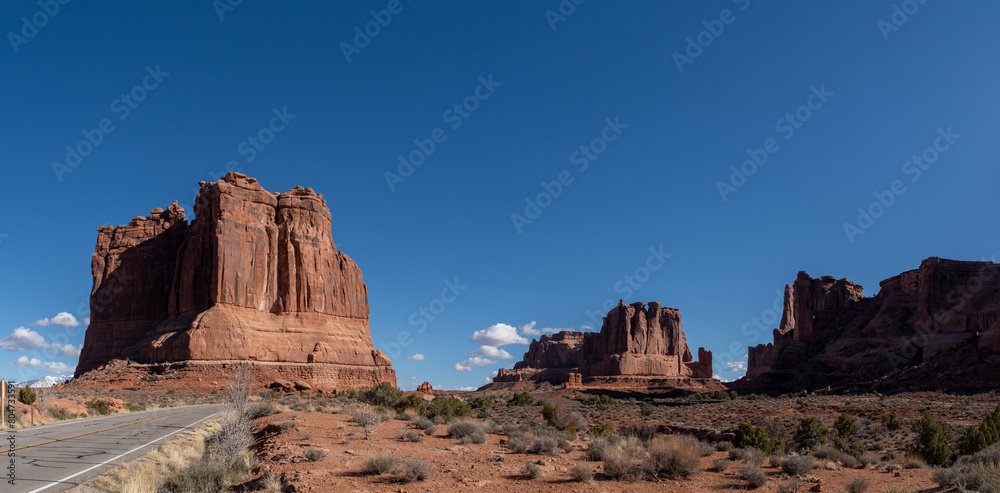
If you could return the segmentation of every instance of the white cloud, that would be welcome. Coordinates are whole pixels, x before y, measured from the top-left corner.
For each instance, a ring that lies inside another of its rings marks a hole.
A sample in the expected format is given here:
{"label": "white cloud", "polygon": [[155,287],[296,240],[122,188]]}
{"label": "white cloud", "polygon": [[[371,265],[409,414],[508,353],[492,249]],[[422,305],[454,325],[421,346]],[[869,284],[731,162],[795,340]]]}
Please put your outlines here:
{"label": "white cloud", "polygon": [[416,381],[417,379],[417,377],[413,376],[407,376],[409,377],[405,377],[412,381]]}
{"label": "white cloud", "polygon": [[455,363],[455,371],[471,371],[476,366],[483,366],[497,363],[495,361],[485,358],[476,356],[459,363]]}
{"label": "white cloud", "polygon": [[465,386],[467,387],[461,387],[456,390],[463,391],[473,391],[477,390],[477,387]]}
{"label": "white cloud", "polygon": [[736,361],[734,362],[729,362],[725,364],[727,370],[735,372],[741,372],[746,370],[746,363],[742,361]]}
{"label": "white cloud", "polygon": [[580,329],[582,331],[593,331],[594,329],[594,328],[588,325],[582,325]]}
{"label": "white cloud", "polygon": [[32,349],[44,347],[48,347],[48,345],[40,334],[24,327],[18,327],[8,336],[0,340],[0,348],[12,351],[16,351]]}
{"label": "white cloud", "polygon": [[492,358],[504,360],[514,358],[508,352],[502,349],[492,346],[482,345],[471,354],[477,356],[481,356],[487,358]]}
{"label": "white cloud", "polygon": [[[66,327],[76,327],[80,325],[80,322],[71,314],[67,312],[61,312],[51,319],[47,318],[44,318],[31,324],[32,326],[41,327],[45,327],[51,325]],[[89,318],[84,320],[89,324]]]}
{"label": "white cloud", "polygon": [[540,330],[542,331],[540,332],[548,334],[553,334],[564,331],[572,331],[572,329],[564,328],[544,328]]}
{"label": "white cloud", "polygon": [[81,354],[82,348],[82,344],[77,346],[70,344],[63,345],[59,343],[53,342],[50,346],[51,348],[49,352],[54,356],[79,357]]}
{"label": "white cloud", "polygon": [[422,354],[418,353],[413,355],[406,358],[407,360],[412,361],[423,361],[426,357]]}
{"label": "white cloud", "polygon": [[542,335],[540,331],[534,328],[537,322],[533,321],[528,324],[521,326],[520,330],[523,335],[530,336],[537,336]]}
{"label": "white cloud", "polygon": [[731,380],[722,377],[722,376],[715,374],[717,375],[713,375],[713,379],[714,378],[722,382],[730,382]]}
{"label": "white cloud", "polygon": [[83,323],[85,326],[89,326],[90,322],[90,318],[88,317],[89,318],[84,318]]}
{"label": "white cloud", "polygon": [[498,374],[498,370],[494,370],[490,375],[490,376],[483,379],[481,383],[488,384],[493,382],[493,378],[497,376]]}
{"label": "white cloud", "polygon": [[486,346],[490,346],[497,347],[510,344],[529,344],[527,339],[519,335],[516,328],[506,324],[498,323],[486,329],[475,332],[470,341],[476,343]]}
{"label": "white cloud", "polygon": [[73,371],[75,367],[62,362],[44,362],[36,358],[30,358],[26,356],[21,356],[11,365],[25,367],[43,367],[51,371],[63,373]]}

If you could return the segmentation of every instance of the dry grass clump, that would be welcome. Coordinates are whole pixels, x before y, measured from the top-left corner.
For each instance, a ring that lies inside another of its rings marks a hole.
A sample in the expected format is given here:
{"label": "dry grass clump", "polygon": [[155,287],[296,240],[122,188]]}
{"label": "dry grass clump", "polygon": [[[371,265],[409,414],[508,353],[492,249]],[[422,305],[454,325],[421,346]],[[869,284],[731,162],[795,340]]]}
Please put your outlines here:
{"label": "dry grass clump", "polygon": [[382,415],[375,410],[369,407],[356,407],[351,412],[352,421],[359,424],[364,431],[366,440],[369,440],[371,437],[377,430],[382,421]]}
{"label": "dry grass clump", "polygon": [[432,477],[433,473],[433,467],[429,464],[421,460],[414,458],[410,458],[398,464],[391,472],[396,481],[403,483],[410,483],[418,481],[423,481]]}
{"label": "dry grass clump", "polygon": [[591,482],[593,479],[593,473],[590,466],[583,464],[578,464],[573,466],[570,470],[570,474],[574,481],[578,482],[587,483]]}
{"label": "dry grass clump", "polygon": [[363,473],[371,475],[378,475],[390,472],[395,466],[398,459],[394,451],[375,455],[368,458],[365,462],[363,468]]}
{"label": "dry grass clump", "polygon": [[618,480],[637,479],[639,472],[639,466],[646,455],[639,440],[625,440],[618,444],[610,446],[603,451],[602,458],[604,475],[609,478]]}
{"label": "dry grass clump", "polygon": [[668,436],[660,435],[650,440],[647,446],[649,457],[644,463],[644,471],[656,478],[663,476],[671,478],[685,478],[698,474],[701,455],[701,447],[699,441],[690,435],[672,435]]}

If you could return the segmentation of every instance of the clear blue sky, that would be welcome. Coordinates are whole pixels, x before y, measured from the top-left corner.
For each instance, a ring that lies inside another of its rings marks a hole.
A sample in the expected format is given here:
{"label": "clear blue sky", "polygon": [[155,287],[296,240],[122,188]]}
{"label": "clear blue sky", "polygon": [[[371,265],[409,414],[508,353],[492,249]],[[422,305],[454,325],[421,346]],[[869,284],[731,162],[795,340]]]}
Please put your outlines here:
{"label": "clear blue sky", "polygon": [[[334,240],[361,265],[369,290],[375,346],[389,350],[403,389],[426,380],[445,389],[480,385],[491,372],[520,358],[526,345],[503,345],[515,359],[475,366],[473,333],[498,325],[580,329],[606,300],[657,301],[680,309],[690,346],[715,350],[716,374],[731,380],[747,345],[768,341],[776,322],[767,310],[798,271],[851,278],[876,295],[879,280],[915,267],[928,256],[975,260],[998,254],[1000,67],[996,62],[998,4],[988,1],[928,1],[913,12],[914,1],[793,2],[584,2],[560,19],[558,0],[535,2],[244,2],[221,16],[211,0],[166,3],[70,1],[51,17],[36,0],[11,0],[0,9],[0,31],[8,33],[0,55],[3,78],[0,156],[7,213],[0,217],[0,332],[10,350],[0,350],[0,373],[22,380],[74,366],[71,344],[80,345],[91,281],[90,262],[98,226],[122,224],[176,199],[190,208],[198,180],[214,181],[230,162],[274,192],[304,185],[323,192],[333,213]],[[399,160],[436,135],[439,141],[420,166],[388,182],[385,172],[400,173]],[[85,129],[100,143],[76,167],[66,167],[66,146],[79,147]],[[539,211],[524,209],[561,176],[568,184]],[[398,12],[367,41],[356,34],[389,6]],[[31,326],[62,312],[73,314],[81,327]],[[766,160],[751,177],[731,176],[750,156]],[[671,255],[647,276],[643,271],[651,248]],[[897,193],[884,211],[870,205],[897,180]],[[420,307],[445,308],[421,333]],[[433,304],[457,277],[461,295]],[[403,331],[410,337],[397,355],[390,345]],[[765,331],[753,329],[752,317],[766,317]],[[858,206],[882,215],[859,220]],[[290,114],[267,132],[276,111]]]}

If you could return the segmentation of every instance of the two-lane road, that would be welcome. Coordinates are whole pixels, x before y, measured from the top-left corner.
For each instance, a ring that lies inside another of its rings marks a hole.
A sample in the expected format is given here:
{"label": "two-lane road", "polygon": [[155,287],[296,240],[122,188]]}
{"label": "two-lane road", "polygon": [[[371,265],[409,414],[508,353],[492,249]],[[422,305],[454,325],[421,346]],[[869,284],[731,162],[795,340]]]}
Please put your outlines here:
{"label": "two-lane road", "polygon": [[[171,408],[73,421],[38,427],[3,432],[5,458],[3,462],[4,472],[4,484],[0,490],[13,493],[58,492],[64,491],[90,480],[113,466],[143,455],[172,435],[194,427],[203,421],[219,413],[223,407],[218,405]],[[15,485],[8,484],[11,463],[14,459],[13,470]],[[14,457],[9,457],[10,437],[14,437]]]}

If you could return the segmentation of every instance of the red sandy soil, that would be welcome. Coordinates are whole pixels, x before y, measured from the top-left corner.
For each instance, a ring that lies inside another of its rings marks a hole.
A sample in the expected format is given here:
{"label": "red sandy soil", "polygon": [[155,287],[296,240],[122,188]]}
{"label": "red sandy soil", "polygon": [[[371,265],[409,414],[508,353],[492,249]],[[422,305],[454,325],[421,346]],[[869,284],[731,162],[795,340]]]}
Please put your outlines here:
{"label": "red sandy soil", "polygon": [[[363,430],[346,415],[308,411],[317,408],[328,410],[319,399],[303,399],[296,407],[305,411],[289,411],[257,420],[263,431],[257,449],[261,476],[268,471],[282,479],[287,491],[304,492],[425,491],[429,492],[478,490],[487,491],[672,491],[711,492],[745,490],[747,485],[737,477],[742,461],[734,461],[724,473],[709,471],[713,459],[728,456],[720,451],[701,459],[701,472],[689,480],[667,481],[614,481],[601,476],[601,463],[587,461],[584,454],[590,443],[580,435],[572,443],[576,450],[556,456],[512,453],[503,446],[506,438],[502,433],[487,435],[487,443],[463,445],[447,435],[448,425],[438,425],[436,433],[417,444],[397,439],[401,431],[412,429],[409,423],[399,419],[383,422],[371,440],[365,440]],[[704,436],[720,433],[741,421],[766,416],[791,427],[804,416],[816,416],[828,426],[842,412],[875,420],[869,427],[879,427],[879,416],[896,411],[904,424],[928,410],[956,425],[977,423],[1000,403],[997,394],[963,397],[935,394],[908,394],[884,398],[874,395],[789,397],[780,399],[692,402],[685,399],[657,399],[654,415],[643,418],[636,403],[620,399],[609,409],[601,410],[579,404],[580,392],[559,391],[537,396],[585,414],[590,422],[653,424],[664,430],[683,430]],[[801,481],[800,493],[819,485],[821,491],[834,492],[845,489],[846,484],[858,476],[870,482],[869,493],[877,493],[890,486],[903,486],[915,492],[936,490],[931,469],[903,469],[895,475],[885,471],[887,461],[902,464],[907,461],[906,447],[914,440],[907,424],[899,431],[868,435],[865,441],[881,440],[880,450],[866,453],[877,462],[865,469],[847,469],[831,463],[832,470],[820,466]],[[433,465],[434,475],[427,481],[405,484],[395,482],[390,475],[368,476],[362,474],[364,462],[370,455],[394,450],[400,459],[417,458]],[[526,407],[498,407],[491,410],[492,418],[501,423],[541,421],[540,406]],[[758,492],[774,492],[789,478],[766,460],[763,467],[770,479]],[[568,470],[579,463],[589,465],[595,477],[592,483],[574,483]],[[520,473],[526,461],[538,464],[542,476],[531,481]],[[309,448],[321,449],[328,455],[315,463],[304,457]],[[896,459],[881,460],[886,450],[896,454]],[[280,430],[283,422],[294,424],[286,430]],[[467,399],[483,393],[467,393]]]}

